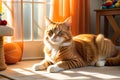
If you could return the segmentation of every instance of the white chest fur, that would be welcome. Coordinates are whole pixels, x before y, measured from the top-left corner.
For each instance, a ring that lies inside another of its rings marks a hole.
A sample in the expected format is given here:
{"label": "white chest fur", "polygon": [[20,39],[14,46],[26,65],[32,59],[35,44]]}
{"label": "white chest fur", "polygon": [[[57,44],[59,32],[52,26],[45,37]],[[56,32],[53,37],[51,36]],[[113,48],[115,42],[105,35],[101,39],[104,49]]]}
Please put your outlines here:
{"label": "white chest fur", "polygon": [[45,45],[47,45],[48,50],[52,51],[51,52],[51,56],[50,56],[46,54],[46,59],[52,62],[53,64],[54,62],[54,60],[58,52],[59,47],[62,46],[68,46],[72,44],[72,42],[67,42],[60,44],[55,45],[51,45],[49,41],[44,40]]}
{"label": "white chest fur", "polygon": [[56,57],[58,50],[59,49],[52,49],[51,54],[51,56],[47,55],[45,56],[48,58],[45,58],[53,63],[54,63],[54,58]]}
{"label": "white chest fur", "polygon": [[51,55],[52,53],[51,58],[54,59],[57,54],[58,50],[59,49],[52,49]]}

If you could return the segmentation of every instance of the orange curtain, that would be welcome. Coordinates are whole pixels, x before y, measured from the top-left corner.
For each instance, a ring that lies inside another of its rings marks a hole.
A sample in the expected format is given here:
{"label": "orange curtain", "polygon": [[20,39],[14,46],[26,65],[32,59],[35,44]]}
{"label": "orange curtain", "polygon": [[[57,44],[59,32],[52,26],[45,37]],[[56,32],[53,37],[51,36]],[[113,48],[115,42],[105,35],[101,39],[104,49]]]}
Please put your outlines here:
{"label": "orange curtain", "polygon": [[67,17],[72,16],[72,27],[71,27],[73,35],[74,36],[78,34],[85,33],[89,33],[90,19],[90,7],[89,3],[90,5],[90,0],[53,0],[53,7],[51,11],[51,17],[53,21],[58,21],[56,22],[64,21]]}

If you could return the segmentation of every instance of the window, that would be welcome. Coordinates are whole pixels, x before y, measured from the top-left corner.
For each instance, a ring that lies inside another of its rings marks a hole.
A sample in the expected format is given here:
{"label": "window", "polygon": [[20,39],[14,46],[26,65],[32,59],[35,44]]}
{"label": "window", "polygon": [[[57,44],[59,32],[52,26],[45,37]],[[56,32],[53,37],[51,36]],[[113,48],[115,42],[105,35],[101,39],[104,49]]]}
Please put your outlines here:
{"label": "window", "polygon": [[8,25],[11,26],[13,26],[14,30],[14,37],[15,35],[14,39],[15,41],[19,41],[24,40],[24,45],[23,58],[28,59],[33,58],[31,59],[38,57],[36,58],[43,56],[43,54],[40,54],[40,53],[42,49],[42,43],[39,42],[43,39],[43,37],[45,28],[45,24],[44,17],[47,16],[49,17],[49,13],[51,4],[51,0],[4,0],[3,3],[3,11],[4,9],[2,17],[8,21]]}
{"label": "window", "polygon": [[[15,19],[12,20],[14,20],[12,25],[14,25],[15,31],[15,40],[20,40],[22,36],[23,38],[24,36],[24,40],[27,41],[35,41],[39,40],[43,38],[44,31],[45,29],[45,25],[44,16],[49,16],[50,6],[50,4],[51,0],[11,0],[13,1],[9,0],[4,0],[3,3],[4,3],[3,8],[4,6],[3,10],[4,8],[3,15],[3,19],[7,19],[7,22],[8,20],[10,24],[9,23],[10,27],[12,22],[10,22],[11,21],[10,14],[13,16],[11,17]],[[10,9],[12,9],[12,13],[11,11]],[[47,11],[47,15],[46,13]],[[22,31],[22,35],[21,33]]]}
{"label": "window", "polygon": [[29,1],[30,2],[23,2],[23,16],[24,20],[23,18],[24,22],[24,32],[25,30],[24,35],[24,39],[27,40],[32,40],[35,41],[33,40],[38,40],[42,38],[43,37],[44,29],[45,25],[44,27],[44,17],[46,13],[45,14],[46,3],[44,2],[37,2],[39,0],[34,1],[36,2]]}

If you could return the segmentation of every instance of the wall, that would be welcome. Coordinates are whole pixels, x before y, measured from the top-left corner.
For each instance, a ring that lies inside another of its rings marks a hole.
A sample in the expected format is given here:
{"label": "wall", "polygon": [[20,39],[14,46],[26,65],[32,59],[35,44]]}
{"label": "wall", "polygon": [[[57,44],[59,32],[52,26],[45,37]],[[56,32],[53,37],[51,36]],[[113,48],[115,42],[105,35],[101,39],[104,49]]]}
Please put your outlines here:
{"label": "wall", "polygon": [[[100,2],[99,1],[101,0],[90,0],[90,32],[94,34],[96,33],[95,28],[96,30],[96,14],[94,10],[100,8],[101,6],[100,7]],[[103,18],[102,19],[101,24],[102,22],[101,26],[103,26]],[[103,33],[103,27],[101,29]]]}
{"label": "wall", "polygon": [[43,42],[41,41],[28,41],[30,42],[26,41],[28,42],[24,42],[24,47],[22,60],[36,59],[40,59],[44,57],[43,50]]}

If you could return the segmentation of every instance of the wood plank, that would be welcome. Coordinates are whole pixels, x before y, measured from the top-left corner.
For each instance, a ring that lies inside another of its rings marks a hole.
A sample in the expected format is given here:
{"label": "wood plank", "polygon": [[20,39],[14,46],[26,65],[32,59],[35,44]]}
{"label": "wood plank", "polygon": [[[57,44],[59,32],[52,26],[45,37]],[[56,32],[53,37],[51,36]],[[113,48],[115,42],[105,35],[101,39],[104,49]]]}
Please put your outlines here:
{"label": "wood plank", "polygon": [[116,40],[119,38],[120,34],[120,29],[118,25],[112,15],[110,16],[106,16],[114,31],[115,31],[111,39],[116,45]]}
{"label": "wood plank", "polygon": [[120,29],[118,25],[112,15],[110,16],[106,16],[108,20],[115,32],[120,32]]}
{"label": "wood plank", "polygon": [[0,75],[0,80],[11,80],[5,77]]}

